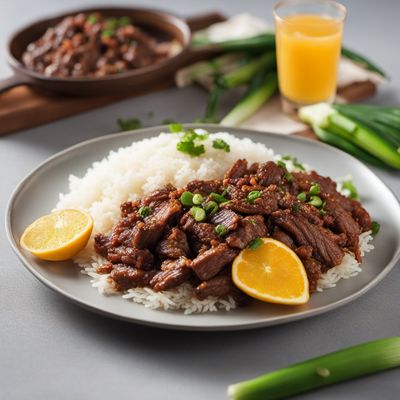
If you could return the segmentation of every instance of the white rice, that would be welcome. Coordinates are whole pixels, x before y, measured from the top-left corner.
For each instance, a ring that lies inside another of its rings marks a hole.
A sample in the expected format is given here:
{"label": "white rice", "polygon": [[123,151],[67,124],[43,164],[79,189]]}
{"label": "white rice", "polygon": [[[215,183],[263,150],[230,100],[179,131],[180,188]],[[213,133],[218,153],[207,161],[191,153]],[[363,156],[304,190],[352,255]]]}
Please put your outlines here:
{"label": "white rice", "polygon": [[[110,152],[108,156],[92,165],[81,178],[73,175],[69,176],[69,192],[61,195],[55,209],[72,208],[81,209],[90,213],[94,220],[94,227],[92,236],[84,250],[73,259],[82,269],[82,273],[90,276],[92,285],[103,295],[118,294],[124,298],[152,309],[175,310],[183,310],[185,314],[216,311],[222,309],[227,311],[236,307],[233,299],[224,300],[210,297],[204,300],[199,300],[194,296],[192,287],[187,283],[173,290],[156,292],[149,288],[135,288],[122,293],[115,291],[106,274],[96,274],[96,268],[106,261],[94,252],[93,243],[94,235],[99,232],[108,233],[119,219],[120,213],[120,204],[125,201],[139,198],[168,183],[180,188],[192,179],[211,179],[220,178],[228,167],[239,158],[246,158],[250,163],[276,160],[281,158],[263,144],[254,142],[247,138],[239,139],[227,133],[218,133],[203,142],[206,148],[205,155],[193,158],[176,150],[176,144],[179,139],[177,135],[162,133],[158,136],[133,143],[129,146]],[[353,255],[349,253],[344,258],[342,264],[328,271],[319,281],[318,290],[334,287],[340,279],[348,279],[362,271]],[[212,141],[216,138],[221,138],[230,144],[230,153],[212,148]],[[360,236],[361,249],[363,253],[371,250],[373,246],[369,242],[373,237],[367,232]],[[288,170],[296,170],[289,161]]]}

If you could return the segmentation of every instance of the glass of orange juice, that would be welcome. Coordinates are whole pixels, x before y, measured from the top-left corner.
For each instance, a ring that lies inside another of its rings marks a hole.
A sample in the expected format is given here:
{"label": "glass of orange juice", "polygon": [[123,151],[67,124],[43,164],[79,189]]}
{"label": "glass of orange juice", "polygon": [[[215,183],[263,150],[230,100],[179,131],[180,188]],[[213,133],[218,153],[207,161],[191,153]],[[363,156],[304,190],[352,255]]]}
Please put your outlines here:
{"label": "glass of orange juice", "polygon": [[279,86],[284,111],[290,113],[296,112],[299,107],[319,102],[331,102],[335,98],[338,67],[340,56],[343,27],[346,11],[345,6],[330,0],[281,0],[273,8],[276,30],[276,46]]}

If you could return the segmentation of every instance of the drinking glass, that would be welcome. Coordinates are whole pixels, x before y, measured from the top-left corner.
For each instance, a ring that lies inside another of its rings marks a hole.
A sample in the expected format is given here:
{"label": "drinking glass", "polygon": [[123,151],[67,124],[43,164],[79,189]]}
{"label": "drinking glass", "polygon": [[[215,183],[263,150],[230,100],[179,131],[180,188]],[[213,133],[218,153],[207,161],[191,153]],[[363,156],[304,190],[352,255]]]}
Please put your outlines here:
{"label": "drinking glass", "polygon": [[343,27],[346,14],[346,10],[344,6],[334,1],[328,0],[280,0],[273,9],[276,31],[276,48],[279,86],[284,111],[290,113],[296,112],[299,107],[320,102],[333,102],[336,90],[338,67],[340,56]]}

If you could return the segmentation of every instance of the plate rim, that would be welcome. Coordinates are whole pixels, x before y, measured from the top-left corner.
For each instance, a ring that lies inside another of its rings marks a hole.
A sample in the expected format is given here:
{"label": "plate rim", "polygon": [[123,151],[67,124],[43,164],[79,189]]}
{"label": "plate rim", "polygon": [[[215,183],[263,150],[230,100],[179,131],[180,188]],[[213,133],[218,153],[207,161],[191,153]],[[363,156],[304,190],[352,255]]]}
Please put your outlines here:
{"label": "plate rim", "polygon": [[[67,300],[97,314],[115,319],[152,327],[175,330],[198,331],[220,331],[245,330],[265,327],[292,322],[301,319],[313,317],[340,307],[358,298],[374,287],[386,277],[400,259],[400,248],[399,244],[391,260],[385,266],[373,279],[357,291],[341,299],[315,309],[306,310],[290,315],[279,316],[269,321],[261,321],[227,325],[188,325],[177,323],[168,323],[149,321],[134,317],[128,317],[111,312],[89,304],[59,287],[50,280],[44,277],[31,266],[30,262],[20,250],[12,232],[12,214],[14,203],[26,184],[38,173],[50,163],[77,149],[97,142],[106,141],[111,138],[118,138],[126,136],[132,136],[134,142],[136,135],[144,135],[149,132],[153,137],[154,131],[168,131],[168,125],[159,125],[140,129],[108,134],[85,140],[68,147],[45,159],[22,178],[12,192],[7,203],[5,215],[5,229],[7,238],[14,252],[27,270],[37,279],[48,288],[61,295]],[[216,124],[205,124],[188,123],[180,125],[186,128],[196,128],[210,130],[227,131],[231,133],[239,132],[253,134],[263,134],[300,142],[305,142],[328,149],[350,159],[368,170],[389,192],[400,206],[399,198],[387,184],[366,165],[354,157],[338,149],[321,142],[307,138],[277,133],[237,127],[232,127]]]}

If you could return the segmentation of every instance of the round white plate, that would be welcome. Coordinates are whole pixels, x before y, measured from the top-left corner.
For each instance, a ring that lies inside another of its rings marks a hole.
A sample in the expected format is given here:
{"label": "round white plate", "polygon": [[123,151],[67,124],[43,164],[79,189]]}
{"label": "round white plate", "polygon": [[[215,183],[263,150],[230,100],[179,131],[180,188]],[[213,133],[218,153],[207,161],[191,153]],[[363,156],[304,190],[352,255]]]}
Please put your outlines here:
{"label": "round white plate", "polygon": [[88,277],[80,273],[78,268],[70,261],[57,263],[38,260],[22,249],[19,244],[19,239],[25,227],[38,217],[49,212],[56,204],[59,193],[67,191],[68,175],[72,173],[81,176],[91,164],[107,155],[109,151],[130,144],[135,141],[158,134],[163,127],[156,127],[129,132],[104,136],[78,144],[55,155],[36,168],[19,184],[10,199],[6,215],[6,226],[8,237],[13,248],[24,264],[42,283],[74,302],[91,310],[113,317],[137,323],[175,329],[198,330],[234,330],[268,326],[313,316],[334,309],[359,297],[378,283],[391,269],[400,257],[400,206],[395,196],[381,180],[363,164],[345,153],[318,142],[300,138],[233,128],[225,128],[215,125],[185,125],[189,127],[202,127],[210,132],[227,131],[239,137],[248,137],[257,142],[261,142],[281,154],[292,154],[300,160],[309,164],[321,174],[335,178],[351,174],[355,184],[359,190],[363,203],[374,219],[381,223],[381,230],[374,240],[375,250],[365,256],[362,266],[363,271],[357,277],[340,281],[336,287],[313,295],[309,303],[302,306],[283,306],[264,303],[255,301],[251,306],[237,309],[232,311],[189,315],[174,311],[169,312],[149,309],[117,296],[102,296],[90,285]]}

